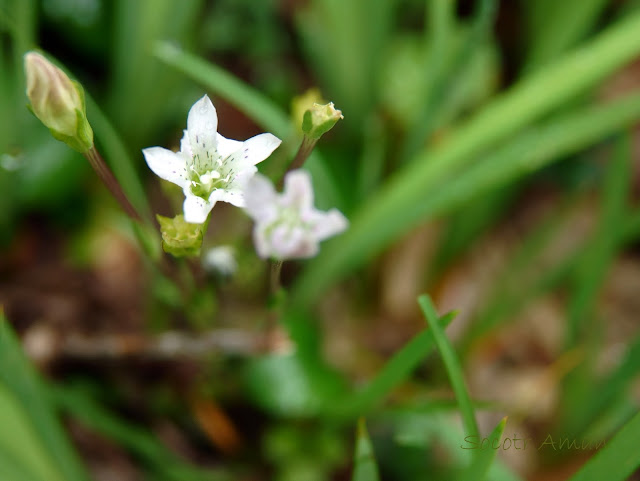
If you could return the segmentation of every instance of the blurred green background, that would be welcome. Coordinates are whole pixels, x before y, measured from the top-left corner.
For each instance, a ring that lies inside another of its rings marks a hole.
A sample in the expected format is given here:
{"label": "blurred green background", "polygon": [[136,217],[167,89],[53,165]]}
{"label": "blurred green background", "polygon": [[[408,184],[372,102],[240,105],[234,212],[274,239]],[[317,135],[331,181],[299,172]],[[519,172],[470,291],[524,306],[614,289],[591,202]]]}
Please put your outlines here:
{"label": "blurred green background", "polygon": [[[640,140],[640,2],[632,0],[299,0],[0,0],[0,306],[0,480],[356,480],[568,480],[607,480],[628,479],[639,464],[640,342]],[[241,141],[266,130],[284,139],[282,146],[259,169],[276,180],[300,144],[300,115],[311,98],[333,101],[345,116],[322,140],[305,166],[312,174],[319,208],[337,207],[351,220],[348,232],[323,244],[320,256],[310,261],[285,263],[282,277],[289,299],[283,313],[268,307],[267,267],[252,250],[248,218],[227,206],[216,206],[204,248],[227,244],[235,248],[239,271],[226,280],[195,262],[153,257],[82,156],[55,140],[26,108],[23,54],[33,48],[45,51],[85,87],[96,143],[133,204],[144,214],[176,215],[182,206],[182,192],[151,175],[140,149],[158,144],[176,151],[189,107],[207,92],[218,109],[220,134]],[[532,439],[528,449],[470,449],[466,436]],[[558,449],[546,443],[549,438],[568,441]]]}

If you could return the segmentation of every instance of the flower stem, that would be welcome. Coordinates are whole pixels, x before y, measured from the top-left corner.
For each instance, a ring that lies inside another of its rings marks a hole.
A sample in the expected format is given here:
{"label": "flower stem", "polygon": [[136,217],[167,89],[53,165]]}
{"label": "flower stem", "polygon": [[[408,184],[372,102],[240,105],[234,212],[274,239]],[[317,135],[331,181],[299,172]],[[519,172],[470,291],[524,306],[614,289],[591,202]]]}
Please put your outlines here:
{"label": "flower stem", "polygon": [[302,167],[309,156],[313,150],[318,140],[319,139],[314,139],[306,135],[304,135],[302,142],[299,149],[288,170],[292,170],[297,169]]}
{"label": "flower stem", "polygon": [[280,291],[281,287],[281,273],[283,262],[282,260],[275,260],[271,262],[270,283],[270,292],[273,297]]}
{"label": "flower stem", "polygon": [[142,222],[143,219],[127,198],[119,183],[95,147],[94,145],[92,148],[83,154],[90,163],[94,170],[116,200],[117,200],[121,207],[130,218],[136,221]]}

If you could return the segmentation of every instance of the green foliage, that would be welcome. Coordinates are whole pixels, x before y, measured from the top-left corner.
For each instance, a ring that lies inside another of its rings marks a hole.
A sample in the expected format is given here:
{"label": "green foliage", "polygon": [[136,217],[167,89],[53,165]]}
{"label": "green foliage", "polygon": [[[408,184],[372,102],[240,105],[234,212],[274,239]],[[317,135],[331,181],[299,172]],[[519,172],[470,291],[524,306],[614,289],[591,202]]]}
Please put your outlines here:
{"label": "green foliage", "polygon": [[357,425],[356,444],[354,458],[354,465],[352,481],[379,481],[379,476],[372,444],[369,438],[364,418],[360,418]]}
{"label": "green foliage", "polygon": [[0,310],[0,364],[3,368],[0,372],[0,422],[12,436],[0,435],[0,474],[2,478],[18,481],[34,481],[43,479],[77,481],[83,481],[88,479],[57,419],[46,390],[38,376],[23,354],[18,341],[12,331],[4,314]]}
{"label": "green foliage", "polygon": [[615,481],[622,481],[628,478],[640,465],[640,454],[638,451],[636,443],[640,432],[640,414],[636,414],[593,458],[588,461],[585,465],[577,474],[570,478],[570,481],[593,481],[604,479]]}

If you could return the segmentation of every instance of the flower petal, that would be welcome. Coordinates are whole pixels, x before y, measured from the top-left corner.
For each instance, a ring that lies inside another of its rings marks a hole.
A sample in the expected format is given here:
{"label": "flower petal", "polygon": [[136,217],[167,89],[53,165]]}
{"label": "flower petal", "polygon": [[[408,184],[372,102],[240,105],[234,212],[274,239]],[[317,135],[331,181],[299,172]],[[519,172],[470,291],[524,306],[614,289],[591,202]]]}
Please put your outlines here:
{"label": "flower petal", "polygon": [[342,213],[336,209],[333,209],[325,213],[317,211],[312,214],[314,218],[312,222],[313,224],[312,230],[313,234],[318,241],[322,240],[335,235],[345,230],[348,226],[348,221]]}
{"label": "flower petal", "polygon": [[227,157],[242,148],[243,142],[225,138],[225,137],[218,133],[217,136],[217,144],[218,152],[222,159]]}
{"label": "flower petal", "polygon": [[244,190],[244,194],[245,210],[256,222],[261,223],[270,222],[273,217],[277,212],[277,194],[271,182],[264,176],[257,174],[246,183]]}
{"label": "flower petal", "polygon": [[200,172],[204,172],[209,169],[206,164],[209,158],[217,158],[217,124],[218,122],[216,110],[206,94],[192,106],[189,112],[187,122],[187,131],[190,145],[194,160],[195,168]]}
{"label": "flower petal", "polygon": [[189,223],[195,223],[200,224],[205,222],[211,210],[213,209],[216,201],[212,202],[202,199],[203,198],[191,194],[187,194],[183,205],[184,217],[185,221]]}
{"label": "flower petal", "polygon": [[298,169],[299,170],[290,171],[286,176],[284,180],[284,191],[281,198],[283,205],[290,206],[294,206],[303,214],[310,209],[313,209],[313,189],[310,174],[304,170]]}
{"label": "flower petal", "polygon": [[253,165],[261,162],[270,156],[273,151],[281,144],[281,140],[269,133],[264,133],[255,136],[243,142],[241,149],[242,155],[245,161]]}
{"label": "flower petal", "polygon": [[244,208],[246,203],[245,202],[244,193],[242,190],[238,190],[234,189],[232,190],[224,189],[226,190],[218,189],[211,194],[210,200],[211,202],[211,197],[216,196],[218,201],[226,202],[231,204],[237,207]]}
{"label": "flower petal", "polygon": [[190,158],[194,157],[193,156],[193,153],[191,148],[187,129],[183,130],[183,136],[180,142],[180,152],[181,152]]}
{"label": "flower petal", "polygon": [[188,184],[185,157],[179,153],[175,153],[169,150],[159,147],[143,148],[143,154],[148,165],[153,172],[161,178],[178,185],[183,188]]}

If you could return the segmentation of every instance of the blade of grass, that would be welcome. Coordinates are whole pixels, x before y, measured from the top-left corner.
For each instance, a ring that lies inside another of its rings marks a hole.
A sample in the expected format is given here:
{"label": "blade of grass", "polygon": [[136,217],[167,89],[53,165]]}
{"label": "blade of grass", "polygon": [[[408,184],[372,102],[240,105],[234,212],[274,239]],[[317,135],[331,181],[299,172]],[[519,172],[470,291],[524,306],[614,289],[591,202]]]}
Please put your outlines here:
{"label": "blade of grass", "polygon": [[442,358],[460,409],[466,434],[472,436],[478,437],[479,433],[471,400],[466,387],[462,369],[454,349],[445,334],[438,321],[439,317],[430,299],[427,295],[422,295],[418,298],[418,302],[433,335],[434,340]]}
{"label": "blade of grass", "polygon": [[[495,19],[497,0],[482,0],[476,3],[476,11],[474,15],[473,23],[467,37],[452,61],[445,67],[439,54],[435,53],[435,72],[431,71],[427,75],[433,75],[435,80],[431,89],[427,96],[425,105],[420,115],[407,135],[407,139],[402,148],[401,159],[406,160],[416,160],[421,158],[416,155],[425,141],[437,127],[436,123],[438,110],[446,102],[448,94],[447,88],[451,85],[453,78],[463,72],[478,46],[487,40]],[[432,40],[436,43],[436,51],[443,47],[442,40],[436,37],[443,36],[438,31],[445,28],[437,25],[447,22],[444,18],[454,16],[455,2],[434,0],[427,3],[436,22],[432,26],[434,33]],[[439,8],[449,8],[448,12],[438,11]],[[427,64],[431,68],[432,63]]]}
{"label": "blade of grass", "polygon": [[[463,475],[459,479],[459,481],[482,481],[486,478],[490,468],[492,465],[498,451],[497,449],[481,449],[476,457],[474,456],[470,464]],[[494,429],[488,437],[491,442],[492,447],[494,439],[500,441],[507,421],[507,417],[504,417]]]}
{"label": "blade of grass", "polygon": [[457,206],[484,192],[529,174],[557,159],[585,148],[621,128],[631,124],[640,118],[640,94],[628,96],[605,105],[579,109],[548,122],[541,127],[528,130],[493,153],[457,174],[453,174],[426,197],[423,192],[428,192],[426,185],[421,189],[419,196],[397,197],[401,183],[396,183],[382,192],[353,216],[349,230],[339,237],[326,243],[321,254],[311,262],[296,284],[292,293],[292,300],[302,306],[309,305],[332,283],[377,253],[400,234],[418,223]]}
{"label": "blade of grass", "polygon": [[[407,378],[416,367],[433,349],[435,345],[432,331],[428,329],[415,336],[393,356],[371,382],[361,391],[348,398],[334,408],[336,415],[347,418],[366,414],[390,392]],[[439,319],[440,326],[445,329],[457,314],[453,312],[447,314]]]}
{"label": "blade of grass", "polygon": [[229,480],[227,476],[216,471],[200,469],[183,461],[163,445],[146,430],[129,424],[94,402],[85,394],[76,388],[64,388],[50,384],[48,392],[59,407],[91,429],[115,441],[151,466],[156,475],[154,479],[170,481],[206,481]]}
{"label": "blade of grass", "polygon": [[40,441],[38,435],[30,424],[29,417],[17,400],[4,386],[0,383],[0,417],[3,433],[10,433],[10,436],[4,435],[0,437],[0,453],[12,460],[14,465],[23,468],[27,468],[30,474],[28,478],[32,480],[43,479],[54,481],[64,481],[64,478],[50,453]]}
{"label": "blade of grass", "polygon": [[624,358],[615,371],[596,383],[591,385],[579,402],[567,403],[566,416],[558,430],[560,432],[583,433],[588,430],[590,426],[600,418],[606,415],[610,407],[615,406],[616,398],[623,396],[640,372],[640,336],[636,336],[629,346]]}
{"label": "blade of grass", "polygon": [[590,459],[578,473],[571,477],[569,481],[600,481],[605,479],[609,481],[625,481],[640,465],[640,451],[637,444],[640,437],[640,413],[637,413],[594,457]]}
{"label": "blade of grass", "polygon": [[610,2],[606,0],[566,0],[562,2],[551,0],[538,0],[534,2],[524,2],[524,6],[529,9],[529,13],[524,19],[529,19],[530,39],[528,43],[530,47],[527,62],[527,68],[538,66],[552,59],[566,50],[587,34],[594,26],[600,15]]}
{"label": "blade of grass", "polygon": [[354,468],[352,477],[352,481],[378,481],[379,477],[378,470],[374,454],[373,447],[368,434],[364,418],[359,418],[357,426],[357,435],[354,462]]}
{"label": "blade of grass", "polygon": [[88,479],[79,460],[56,417],[48,398],[39,378],[21,350],[20,344],[11,330],[7,320],[0,308],[0,367],[0,381],[16,398],[28,416],[40,440],[55,460],[61,471],[63,478],[72,481]]}
{"label": "blade of grass", "polygon": [[581,333],[589,329],[588,319],[598,298],[598,292],[603,282],[609,266],[614,259],[617,251],[621,246],[619,241],[624,223],[627,207],[627,202],[631,186],[631,141],[628,134],[620,138],[616,144],[616,151],[604,183],[602,197],[602,209],[600,225],[588,248],[589,252],[584,258],[585,262],[580,265],[577,273],[576,286],[569,303],[566,345],[568,350],[574,348],[579,339]]}

